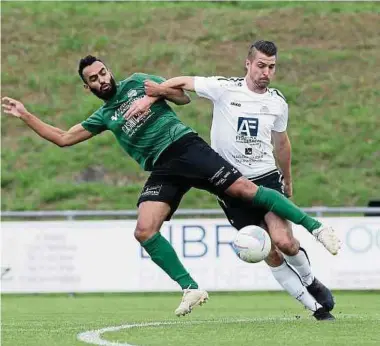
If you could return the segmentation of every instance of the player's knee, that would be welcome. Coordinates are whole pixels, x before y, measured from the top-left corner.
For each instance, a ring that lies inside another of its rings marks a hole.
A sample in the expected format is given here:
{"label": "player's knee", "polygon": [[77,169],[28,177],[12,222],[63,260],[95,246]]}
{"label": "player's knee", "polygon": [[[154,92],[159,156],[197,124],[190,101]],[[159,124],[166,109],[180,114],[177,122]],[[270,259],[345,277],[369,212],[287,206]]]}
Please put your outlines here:
{"label": "player's knee", "polygon": [[298,240],[293,237],[285,237],[276,241],[275,245],[285,254],[289,256],[293,256],[297,254],[299,250],[299,245],[300,247]]}
{"label": "player's knee", "polygon": [[279,252],[276,248],[272,248],[269,254],[265,260],[265,261],[269,266],[273,267],[277,267],[281,265],[283,263],[284,259],[284,258],[280,251]]}
{"label": "player's knee", "polygon": [[157,231],[152,225],[150,225],[147,223],[138,222],[135,229],[134,235],[137,241],[138,241],[141,243],[151,238]]}
{"label": "player's knee", "polygon": [[235,181],[226,191],[226,193],[232,197],[238,198],[240,199],[251,200],[255,194],[257,190],[258,186],[253,183],[246,178],[242,177],[241,177]]}

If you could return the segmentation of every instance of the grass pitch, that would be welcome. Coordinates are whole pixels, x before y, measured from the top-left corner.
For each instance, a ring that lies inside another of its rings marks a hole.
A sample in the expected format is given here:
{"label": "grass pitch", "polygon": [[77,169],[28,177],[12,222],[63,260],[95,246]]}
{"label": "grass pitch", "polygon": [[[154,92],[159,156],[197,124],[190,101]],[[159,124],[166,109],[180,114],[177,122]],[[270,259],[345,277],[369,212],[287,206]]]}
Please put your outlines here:
{"label": "grass pitch", "polygon": [[176,318],[173,313],[181,298],[181,294],[127,294],[77,295],[73,297],[65,295],[2,295],[2,346],[58,346],[87,345],[78,339],[78,334],[88,331],[99,330],[108,327],[120,327],[98,334],[104,345],[172,346],[183,345],[201,346],[212,345],[293,345],[380,345],[380,292],[335,292],[336,306],[333,312],[337,320],[333,322],[318,322],[297,302],[282,292],[210,293],[210,300],[206,305],[196,309],[186,318]]}

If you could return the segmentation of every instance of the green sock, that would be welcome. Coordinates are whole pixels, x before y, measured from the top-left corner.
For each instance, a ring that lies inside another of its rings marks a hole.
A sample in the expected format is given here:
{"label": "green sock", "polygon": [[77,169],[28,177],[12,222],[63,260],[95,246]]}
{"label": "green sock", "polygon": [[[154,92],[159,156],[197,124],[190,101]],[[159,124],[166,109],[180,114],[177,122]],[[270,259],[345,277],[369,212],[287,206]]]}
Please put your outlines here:
{"label": "green sock", "polygon": [[274,190],[260,186],[253,200],[253,204],[261,206],[273,212],[279,216],[290,221],[294,222],[295,224],[299,224],[306,228],[310,233],[321,226],[321,223],[315,219],[309,216],[298,207],[292,202],[284,196],[278,192]]}
{"label": "green sock", "polygon": [[147,251],[154,263],[155,263],[162,269],[175,281],[180,285],[182,289],[188,288],[197,289],[198,285],[192,278],[183,266],[171,244],[158,232],[152,237],[141,244],[143,248]]}

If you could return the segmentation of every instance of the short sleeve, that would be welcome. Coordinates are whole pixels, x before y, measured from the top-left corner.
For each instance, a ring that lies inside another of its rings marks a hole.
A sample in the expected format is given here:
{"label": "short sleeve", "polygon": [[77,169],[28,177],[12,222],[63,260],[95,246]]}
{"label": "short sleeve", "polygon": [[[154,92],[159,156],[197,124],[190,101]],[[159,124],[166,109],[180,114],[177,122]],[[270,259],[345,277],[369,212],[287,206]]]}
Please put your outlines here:
{"label": "short sleeve", "polygon": [[160,76],[152,75],[141,73],[136,73],[134,76],[142,83],[146,80],[151,80],[157,83],[161,83],[167,80],[165,78]]}
{"label": "short sleeve", "polygon": [[214,101],[218,100],[223,93],[227,84],[227,78],[221,77],[213,76],[215,77],[194,77],[194,89],[198,96],[206,98]]}
{"label": "short sleeve", "polygon": [[96,135],[108,129],[104,122],[103,113],[102,111],[98,110],[89,117],[84,121],[81,124],[85,129],[95,135]]}
{"label": "short sleeve", "polygon": [[152,75],[150,75],[149,74],[148,79],[152,80],[157,83],[162,83],[167,80],[164,77]]}
{"label": "short sleeve", "polygon": [[283,107],[283,111],[279,114],[274,123],[274,126],[273,131],[278,132],[282,132],[286,131],[287,127],[288,119],[288,104],[286,103],[284,103]]}

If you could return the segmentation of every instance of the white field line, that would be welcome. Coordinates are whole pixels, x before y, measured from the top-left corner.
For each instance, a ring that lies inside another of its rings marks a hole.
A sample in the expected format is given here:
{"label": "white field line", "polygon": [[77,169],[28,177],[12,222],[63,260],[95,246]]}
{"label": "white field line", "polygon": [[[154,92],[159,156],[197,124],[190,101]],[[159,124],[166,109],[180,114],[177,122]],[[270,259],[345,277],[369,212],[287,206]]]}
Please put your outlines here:
{"label": "white field line", "polygon": [[[168,321],[124,324],[125,325],[105,327],[101,329],[82,332],[77,335],[77,340],[91,344],[105,346],[138,346],[127,343],[113,342],[102,339],[102,334],[109,332],[116,332],[125,329],[139,328],[158,327],[163,326],[184,325],[182,326],[210,323],[226,324],[241,323],[268,322],[291,321],[297,321],[298,319],[294,317],[263,317],[262,318],[236,319],[203,320],[193,321]],[[380,316],[377,318],[369,318],[365,316],[352,314],[339,314],[337,317],[337,322],[341,319],[377,320],[380,320]]]}

